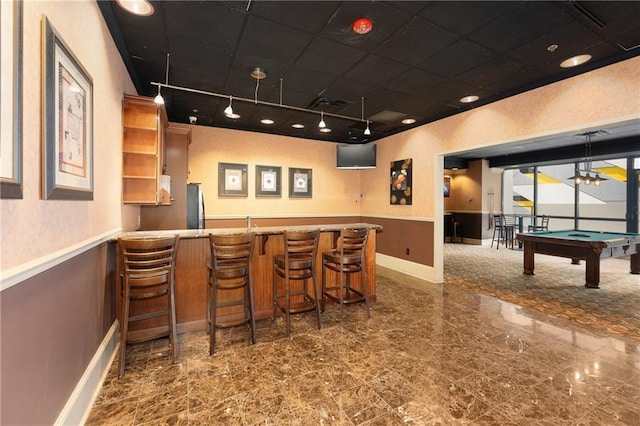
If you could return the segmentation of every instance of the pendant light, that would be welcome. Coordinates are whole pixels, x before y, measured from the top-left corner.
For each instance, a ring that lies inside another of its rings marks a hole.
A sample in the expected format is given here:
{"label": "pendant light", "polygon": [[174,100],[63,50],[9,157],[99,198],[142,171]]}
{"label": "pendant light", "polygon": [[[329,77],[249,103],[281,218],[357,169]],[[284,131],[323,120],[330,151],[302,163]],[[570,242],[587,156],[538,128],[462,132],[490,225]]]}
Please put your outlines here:
{"label": "pendant light", "polygon": [[367,136],[371,135],[371,132],[369,126],[369,120],[367,120],[367,124],[366,128],[364,132],[364,135],[368,135]]}
{"label": "pendant light", "polygon": [[[584,168],[581,170],[578,164],[573,175],[567,179],[573,180],[577,184],[583,183],[588,186],[592,183],[598,187],[603,181],[608,180],[607,178],[600,177],[599,173],[592,170],[591,138],[595,134],[603,132],[599,130],[597,131],[589,131],[579,135],[580,136],[585,136],[586,142],[585,147]],[[585,174],[584,177],[581,173],[582,170]],[[592,171],[594,174],[593,178],[591,175]]]}
{"label": "pendant light", "polygon": [[322,129],[322,128],[326,128],[326,124],[323,117],[324,117],[323,111],[321,111],[321,121],[319,122],[318,127]]}
{"label": "pendant light", "polygon": [[158,92],[155,98],[154,97],[154,102],[158,105],[164,105],[164,100],[161,94],[161,88],[162,87],[158,86]]}
{"label": "pendant light", "polygon": [[[161,87],[162,86],[158,85],[158,92],[155,98],[154,97],[154,102],[158,105],[163,105],[166,103],[165,102],[161,94]],[[168,85],[169,62],[169,53],[167,53],[166,70],[165,85]]]}
{"label": "pendant light", "polygon": [[229,99],[229,105],[225,108],[224,113],[227,116],[232,116],[234,113],[232,107],[232,97],[230,94]]}

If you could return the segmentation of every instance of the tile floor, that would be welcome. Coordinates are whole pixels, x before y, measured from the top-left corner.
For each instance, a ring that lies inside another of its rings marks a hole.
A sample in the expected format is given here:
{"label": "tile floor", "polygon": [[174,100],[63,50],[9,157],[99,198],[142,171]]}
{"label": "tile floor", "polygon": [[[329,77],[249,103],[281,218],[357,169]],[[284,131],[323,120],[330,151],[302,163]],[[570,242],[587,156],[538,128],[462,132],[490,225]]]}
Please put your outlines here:
{"label": "tile floor", "polygon": [[[323,316],[323,328],[318,331],[313,312],[292,317],[292,338],[285,338],[284,321],[258,321],[258,343],[252,347],[248,331],[243,327],[222,331],[215,357],[208,357],[208,336],[203,332],[180,335],[180,363],[171,365],[166,338],[127,347],[127,373],[118,380],[115,361],[86,423],[90,425],[151,425],[174,424],[211,425],[403,425],[640,425],[640,341],[621,333],[613,334],[581,323],[577,314],[570,318],[546,315],[538,309],[542,304],[527,307],[505,301],[465,288],[465,281],[495,281],[497,269],[505,281],[521,279],[520,274],[490,262],[488,266],[476,260],[497,254],[470,249],[467,279],[446,267],[445,283],[437,286],[379,267],[377,287],[378,299],[367,322],[363,306],[329,307]],[[445,265],[454,265],[459,259],[463,245],[445,244]],[[549,279],[537,259],[535,282],[524,283],[529,287],[544,284]],[[627,274],[621,278],[633,284],[637,277]],[[509,259],[508,249],[499,251]],[[489,267],[489,273],[478,270]]]}

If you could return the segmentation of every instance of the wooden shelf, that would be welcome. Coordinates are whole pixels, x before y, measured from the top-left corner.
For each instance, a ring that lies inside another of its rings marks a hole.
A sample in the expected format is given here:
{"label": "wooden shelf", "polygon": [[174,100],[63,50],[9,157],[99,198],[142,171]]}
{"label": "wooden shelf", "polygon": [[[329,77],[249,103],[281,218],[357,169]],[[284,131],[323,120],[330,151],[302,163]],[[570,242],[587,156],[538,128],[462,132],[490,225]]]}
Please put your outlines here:
{"label": "wooden shelf", "polygon": [[150,204],[154,205],[170,203],[170,196],[162,192],[162,174],[164,163],[164,140],[168,122],[164,106],[159,106],[150,98],[137,96],[125,95],[123,102],[123,142],[122,146],[123,158],[123,168],[122,172],[123,184],[123,202],[127,204]]}

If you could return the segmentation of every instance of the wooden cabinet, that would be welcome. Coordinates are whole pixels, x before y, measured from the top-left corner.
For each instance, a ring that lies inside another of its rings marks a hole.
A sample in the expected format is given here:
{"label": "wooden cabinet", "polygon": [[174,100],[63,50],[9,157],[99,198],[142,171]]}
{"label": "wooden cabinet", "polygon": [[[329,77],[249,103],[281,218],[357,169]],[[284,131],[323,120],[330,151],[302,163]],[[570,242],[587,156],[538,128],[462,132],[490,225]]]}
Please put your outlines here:
{"label": "wooden cabinet", "polygon": [[125,95],[123,102],[123,200],[124,204],[171,204],[169,191],[163,191],[164,145],[165,134],[168,123],[165,106],[155,104],[151,98],[129,95]]}
{"label": "wooden cabinet", "polygon": [[165,157],[166,169],[165,173],[171,177],[171,206],[153,206],[147,205],[141,206],[141,220],[140,225],[142,230],[158,230],[187,229],[187,191],[188,169],[188,148],[191,141],[191,130],[187,128],[175,127],[171,125],[167,129],[165,141]]}

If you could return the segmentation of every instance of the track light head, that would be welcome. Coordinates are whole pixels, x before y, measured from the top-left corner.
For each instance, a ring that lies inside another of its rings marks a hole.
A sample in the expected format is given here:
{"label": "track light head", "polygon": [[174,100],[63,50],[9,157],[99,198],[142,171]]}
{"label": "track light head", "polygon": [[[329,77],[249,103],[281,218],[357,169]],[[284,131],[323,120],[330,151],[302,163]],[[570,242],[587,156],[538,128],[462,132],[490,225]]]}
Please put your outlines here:
{"label": "track light head", "polygon": [[158,105],[164,105],[165,103],[165,102],[161,94],[161,88],[162,87],[158,86],[158,92],[155,98],[154,97],[154,102]]}
{"label": "track light head", "polygon": [[232,97],[230,94],[229,99],[229,105],[225,108],[224,113],[227,116],[232,116],[234,113],[232,107]]}

